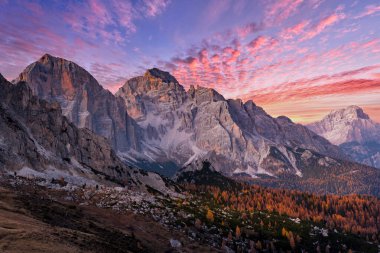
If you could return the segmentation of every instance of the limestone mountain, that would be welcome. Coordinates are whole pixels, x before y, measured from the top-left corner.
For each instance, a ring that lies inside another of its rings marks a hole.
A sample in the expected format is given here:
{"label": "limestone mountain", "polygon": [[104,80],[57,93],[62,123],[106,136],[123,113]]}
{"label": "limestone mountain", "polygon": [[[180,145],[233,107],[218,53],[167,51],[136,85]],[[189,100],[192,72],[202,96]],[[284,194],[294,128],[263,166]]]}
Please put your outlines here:
{"label": "limestone mountain", "polygon": [[157,174],[144,172],[126,165],[116,154],[105,137],[99,136],[86,128],[78,128],[63,115],[59,103],[55,102],[48,102],[35,96],[27,83],[22,81],[15,84],[9,83],[0,73],[0,173],[16,173],[23,176],[41,178],[49,181],[53,178],[58,179],[63,179],[67,182],[75,185],[90,184],[126,185],[139,188],[141,190],[153,189],[166,193],[171,192],[172,186],[168,184]]}
{"label": "limestone mountain", "polygon": [[[143,75],[131,79],[114,95],[103,89],[89,73],[74,63],[57,57],[45,55],[38,61],[28,66],[15,82],[25,80],[31,88],[32,93],[51,102],[60,104],[64,115],[79,128],[88,128],[94,132],[107,138],[125,163],[149,170],[157,171],[168,176],[173,176],[176,171],[197,161],[208,160],[216,171],[228,176],[242,178],[246,180],[265,179],[262,183],[266,185],[287,185],[291,182],[298,182],[293,188],[304,189],[305,181],[311,187],[306,190],[319,191],[325,189],[328,183],[332,187],[328,192],[350,193],[336,188],[352,184],[352,179],[342,175],[354,175],[359,170],[363,178],[357,179],[361,192],[374,192],[378,194],[378,188],[373,187],[379,180],[379,175],[369,168],[352,163],[342,166],[346,157],[341,149],[302,125],[294,123],[288,118],[284,116],[273,118],[251,101],[244,102],[239,99],[226,99],[214,89],[191,86],[188,92],[170,73],[155,69],[150,69]],[[334,179],[334,182],[326,182],[325,178]]]}
{"label": "limestone mountain", "polygon": [[340,146],[345,153],[356,161],[362,163],[375,167],[380,168],[380,124],[373,121],[369,117],[363,110],[363,109],[357,106],[349,106],[349,107],[333,111],[326,116],[320,121],[307,125],[310,129],[329,140],[331,142]]}
{"label": "limestone mountain", "polygon": [[145,142],[148,148],[144,149],[143,154],[154,161],[174,160],[178,167],[182,167],[198,159],[207,159],[212,163],[216,170],[231,176],[243,173],[255,178],[258,174],[266,174],[272,176],[288,173],[302,176],[302,168],[297,166],[297,148],[308,150],[332,157],[343,158],[344,156],[337,147],[300,124],[296,124],[286,117],[273,118],[251,101],[243,102],[239,99],[226,99],[214,89],[193,86],[186,92],[183,86],[172,76],[167,72],[156,69],[150,69],[142,76],[130,79],[119,90],[115,95],[124,99],[128,111],[145,133]]}
{"label": "limestone mountain", "polygon": [[126,109],[122,100],[117,98],[110,92],[102,87],[93,76],[84,69],[71,61],[45,54],[37,61],[29,65],[19,76],[14,82],[24,81],[28,83],[34,95],[46,100],[58,102],[61,106],[64,117],[65,116],[79,128],[87,128],[98,134],[107,138],[115,149],[125,151],[131,148],[139,149],[138,137],[139,130],[133,119],[128,116]]}

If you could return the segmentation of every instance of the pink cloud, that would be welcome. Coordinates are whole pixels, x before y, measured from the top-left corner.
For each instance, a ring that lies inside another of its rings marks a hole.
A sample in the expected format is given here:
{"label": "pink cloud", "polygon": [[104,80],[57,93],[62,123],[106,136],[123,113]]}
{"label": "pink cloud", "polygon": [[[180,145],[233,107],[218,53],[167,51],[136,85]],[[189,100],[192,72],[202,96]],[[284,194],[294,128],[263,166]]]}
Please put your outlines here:
{"label": "pink cloud", "polygon": [[[340,104],[344,103],[355,104],[366,103],[366,96],[373,94],[380,93],[379,79],[374,80],[362,79],[351,80],[338,82],[328,83],[320,86],[310,87],[306,89],[298,86],[292,86],[287,89],[271,89],[271,91],[265,90],[259,90],[244,99],[251,99],[256,103],[262,106],[270,112],[276,115],[286,115],[300,122],[310,122],[322,117],[329,111]],[[344,101],[348,96],[352,96],[357,101]],[[380,117],[377,115],[376,119],[380,119]],[[377,111],[380,107],[377,104]],[[317,107],[317,111],[312,111],[316,109]]]}
{"label": "pink cloud", "polygon": [[143,0],[143,9],[147,16],[154,17],[160,14],[165,10],[168,5],[170,1],[171,0]]}
{"label": "pink cloud", "polygon": [[251,23],[244,25],[235,29],[235,31],[238,35],[239,37],[244,38],[251,34],[256,32],[260,30],[261,30],[261,26],[256,24],[257,23]]}
{"label": "pink cloud", "polygon": [[281,32],[280,37],[282,37],[284,39],[291,39],[295,36],[300,34],[305,31],[305,28],[309,25],[310,21],[306,20],[303,21],[299,23],[294,26],[288,28]]}
{"label": "pink cloud", "polygon": [[325,0],[310,0],[310,3],[313,9],[317,9]]}
{"label": "pink cloud", "polygon": [[79,3],[77,2],[69,4],[69,9],[64,16],[65,21],[78,33],[82,35],[88,36],[93,39],[99,37],[103,39],[107,42],[111,42],[121,43],[125,41],[127,36],[137,31],[136,20],[146,17],[155,17],[161,14],[167,7],[169,3],[169,0],[141,0],[135,4],[129,1],[123,1],[111,0],[107,2],[99,0],[86,0]]}
{"label": "pink cloud", "polygon": [[262,47],[268,42],[268,38],[264,36],[260,36],[254,39],[250,42],[247,45],[248,49],[253,52],[254,52]]}
{"label": "pink cloud", "polygon": [[268,6],[266,11],[265,16],[266,23],[272,25],[283,21],[287,19],[294,14],[295,14],[303,2],[303,0],[279,0],[277,1],[271,2]]}
{"label": "pink cloud", "polygon": [[113,1],[113,5],[118,14],[118,22],[129,31],[133,33],[134,31],[135,33],[137,29],[135,24],[134,23],[135,10],[134,9],[132,5],[129,1]]}
{"label": "pink cloud", "polygon": [[370,16],[379,12],[380,12],[380,5],[368,5],[370,6],[366,6],[365,10],[360,14],[355,18],[362,18],[368,16]]}
{"label": "pink cloud", "polygon": [[341,20],[345,18],[345,15],[340,13],[335,13],[331,15],[319,21],[320,22],[306,32],[305,36],[301,39],[303,40],[307,40],[313,38],[324,31],[326,28]]}

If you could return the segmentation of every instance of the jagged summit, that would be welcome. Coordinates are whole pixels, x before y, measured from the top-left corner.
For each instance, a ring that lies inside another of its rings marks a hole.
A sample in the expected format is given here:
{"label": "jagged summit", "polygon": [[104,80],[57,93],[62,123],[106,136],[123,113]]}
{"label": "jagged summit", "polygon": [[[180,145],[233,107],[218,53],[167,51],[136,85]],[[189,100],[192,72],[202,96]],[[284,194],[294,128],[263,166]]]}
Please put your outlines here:
{"label": "jagged summit", "polygon": [[352,105],[345,108],[332,111],[324,118],[331,118],[333,117],[337,119],[347,120],[364,119],[370,119],[368,115],[364,112],[362,108],[356,105]]}
{"label": "jagged summit", "polygon": [[353,105],[342,109],[336,110],[331,112],[320,121],[307,125],[310,129],[324,137],[334,144],[339,145],[346,142],[356,141],[359,142],[370,140],[371,133],[375,129],[377,124],[371,120],[367,114],[359,106]]}
{"label": "jagged summit", "polygon": [[168,83],[178,83],[178,82],[175,77],[170,74],[169,72],[163,71],[157,68],[151,68],[153,69],[149,69],[145,72],[144,76],[150,76],[161,79],[163,82]]}
{"label": "jagged summit", "polygon": [[320,121],[308,125],[309,128],[318,134],[324,137],[334,144],[339,145],[347,155],[352,157],[355,161],[379,168],[380,168],[380,124],[377,123],[371,120],[369,116],[358,106],[353,105],[343,109],[333,111],[326,116]]}
{"label": "jagged summit", "polygon": [[106,137],[112,144],[115,149],[124,151],[132,147],[136,148],[138,146],[136,128],[133,122],[129,117],[123,102],[120,98],[116,98],[112,93],[104,89],[92,75],[87,71],[74,62],[48,54],[44,54],[40,59],[26,67],[25,69],[14,82],[15,83],[22,81],[26,82],[32,90],[33,94],[50,102],[59,102],[64,115],[79,128],[87,128],[102,136]]}
{"label": "jagged summit", "polygon": [[74,99],[78,89],[86,89],[87,87],[82,86],[92,86],[88,88],[94,93],[100,92],[103,88],[89,72],[77,64],[64,58],[56,57],[46,53],[35,62],[26,67],[24,70],[12,83],[16,83],[20,81],[24,81],[28,83],[32,89],[33,93],[44,99],[50,100],[50,98],[58,95],[62,95],[66,97],[70,100]]}
{"label": "jagged summit", "polygon": [[63,60],[65,59],[54,56],[50,55],[52,54],[46,53],[38,60],[40,62],[53,61],[57,59],[61,59]]}

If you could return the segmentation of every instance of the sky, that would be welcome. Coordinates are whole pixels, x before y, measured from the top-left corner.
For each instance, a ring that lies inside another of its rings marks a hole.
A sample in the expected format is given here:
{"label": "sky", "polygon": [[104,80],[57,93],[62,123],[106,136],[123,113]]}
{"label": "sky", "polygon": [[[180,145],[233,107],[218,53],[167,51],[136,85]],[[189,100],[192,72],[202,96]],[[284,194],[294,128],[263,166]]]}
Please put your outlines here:
{"label": "sky", "polygon": [[380,2],[376,0],[192,0],[75,0],[60,1],[56,0],[26,1],[22,0],[0,0],[0,71],[8,80],[12,80],[28,65],[47,53],[73,61],[85,68],[107,89],[114,93],[129,78],[143,74],[149,68],[155,67],[171,72],[183,86],[197,85],[214,88],[227,98],[240,98],[245,101],[251,99],[273,116],[286,115],[296,122],[307,123],[319,120],[330,111],[352,105],[359,105],[376,121],[380,122]]}

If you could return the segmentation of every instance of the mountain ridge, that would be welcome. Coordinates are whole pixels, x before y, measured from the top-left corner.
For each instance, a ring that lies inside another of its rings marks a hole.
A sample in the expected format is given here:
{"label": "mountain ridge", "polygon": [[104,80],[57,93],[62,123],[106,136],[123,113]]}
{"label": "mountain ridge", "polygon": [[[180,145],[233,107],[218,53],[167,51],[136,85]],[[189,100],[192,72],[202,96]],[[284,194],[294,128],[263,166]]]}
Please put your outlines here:
{"label": "mountain ridge", "polygon": [[[170,73],[156,69],[150,69],[143,75],[129,79],[114,96],[99,97],[83,96],[90,101],[99,101],[121,112],[125,109],[125,120],[132,122],[131,135],[126,135],[128,129],[126,124],[121,124],[123,136],[113,134],[112,128],[102,128],[102,135],[112,140],[126,137],[135,141],[136,146],[121,147],[113,145],[124,162],[142,168],[159,172],[168,176],[174,175],[177,170],[199,160],[208,160],[216,170],[227,176],[241,178],[247,177],[248,181],[263,178],[279,179],[283,184],[294,177],[301,182],[294,187],[301,187],[304,180],[321,180],[313,190],[321,190],[325,182],[318,177],[319,171],[328,177],[329,170],[333,168],[332,173],[348,173],[358,169],[360,165],[350,164],[347,170],[340,171],[341,164],[339,161],[348,159],[341,149],[302,125],[294,123],[285,116],[273,118],[251,100],[244,102],[240,99],[226,99],[214,89],[192,86],[186,91]],[[80,84],[88,84],[82,80],[93,79],[87,75],[78,75],[67,66],[72,63],[61,59],[51,64],[58,67],[52,69],[40,64],[34,64],[42,67],[31,67],[34,71],[27,69],[20,76],[24,79],[32,82],[31,87],[56,86],[65,87],[63,75],[68,75],[70,83],[74,86]],[[99,105],[87,115],[91,119],[121,119]],[[62,89],[56,89],[57,95],[48,98],[64,106],[71,101],[69,97],[61,96]],[[372,185],[373,181],[366,181],[365,175],[371,175],[375,172],[363,166],[363,176],[358,183],[362,185],[364,181]],[[76,95],[73,101],[78,105],[87,102]],[[46,80],[40,77],[41,70],[43,75],[47,75]],[[362,192],[368,192],[369,187],[363,187]],[[73,110],[79,116],[81,111]],[[101,86],[97,82],[90,84]],[[82,126],[76,122],[77,127]],[[90,89],[86,94],[91,94]],[[344,178],[339,178],[347,183]],[[375,176],[374,181],[379,177]]]}
{"label": "mountain ridge", "polygon": [[[221,171],[232,176],[234,171],[226,171],[221,168],[223,162],[218,161],[232,154],[233,158],[227,159],[227,163],[237,171],[248,171],[252,176],[255,170],[260,170],[259,164],[263,164],[260,157],[269,155],[269,145],[284,145],[278,153],[283,153],[283,164],[294,173],[303,174],[296,167],[294,161],[291,161],[292,151],[288,152],[286,146],[294,147],[306,142],[316,151],[336,157],[343,157],[338,148],[333,146],[301,125],[295,124],[285,116],[275,119],[271,117],[260,107],[256,106],[251,100],[244,103],[239,99],[226,99],[214,89],[197,86],[191,86],[187,91],[173,78],[167,83],[167,79],[154,78],[154,81],[145,77],[150,75],[149,70],[142,76],[133,78],[127,81],[115,95],[123,98],[126,104],[127,109],[132,111],[131,115],[148,134],[145,141],[158,149],[164,147],[168,152],[163,152],[177,162],[180,167],[198,158],[209,159]],[[250,156],[255,157],[256,161],[249,161],[251,169],[245,164],[231,164],[231,160],[240,161]],[[251,154],[244,157],[238,157],[240,152],[244,153],[246,149],[251,149]],[[261,140],[266,148],[261,147],[256,140]],[[183,151],[179,154],[171,153],[174,149]],[[291,131],[302,135],[301,139]]]}

